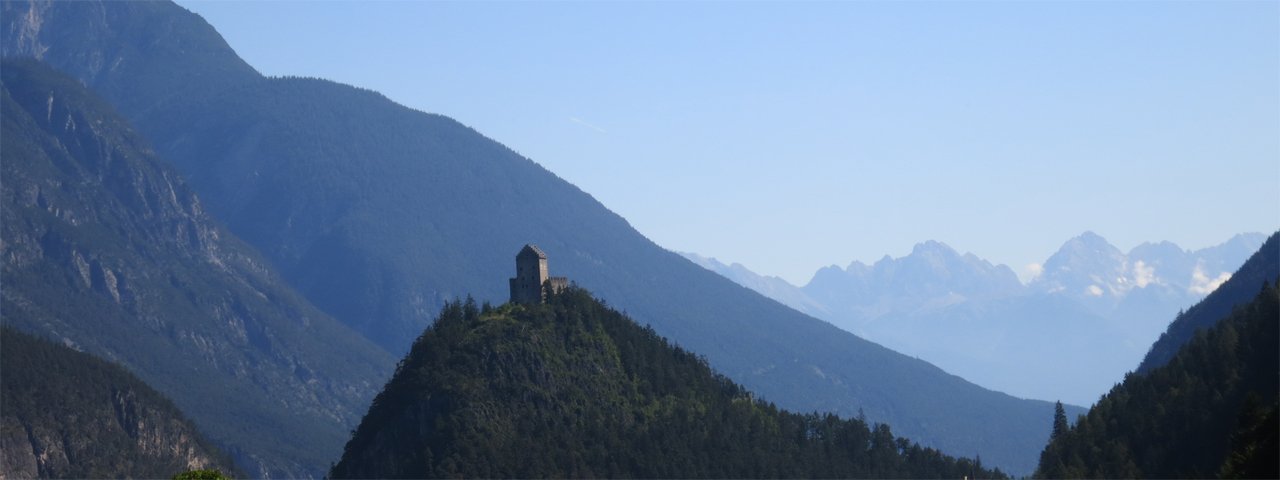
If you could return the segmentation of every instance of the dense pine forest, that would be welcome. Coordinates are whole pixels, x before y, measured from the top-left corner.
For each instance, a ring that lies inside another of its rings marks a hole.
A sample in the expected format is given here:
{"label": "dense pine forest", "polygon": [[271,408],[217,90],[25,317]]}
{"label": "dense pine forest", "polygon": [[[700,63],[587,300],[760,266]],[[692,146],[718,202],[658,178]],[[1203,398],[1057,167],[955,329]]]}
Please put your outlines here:
{"label": "dense pine forest", "polygon": [[474,302],[450,303],[415,343],[348,443],[342,459],[331,471],[331,477],[547,477],[740,478],[758,477],[997,478],[1004,474],[983,467],[980,460],[956,459],[895,436],[888,426],[829,415],[789,413],[761,400],[709,367],[706,360],[678,347],[593,298],[586,290],[575,288],[551,296],[545,305],[476,306]]}
{"label": "dense pine forest", "polygon": [[1050,443],[1044,450],[1036,476],[1042,478],[1206,478],[1218,476],[1229,478],[1280,478],[1277,413],[1280,409],[1277,380],[1280,375],[1280,292],[1275,284],[1265,284],[1252,302],[1238,308],[1212,328],[1200,331],[1164,365],[1145,374],[1131,373],[1073,426],[1059,413]]}
{"label": "dense pine forest", "polygon": [[4,369],[0,379],[0,472],[12,478],[165,478],[192,468],[218,469],[235,473],[231,459],[207,441],[171,401],[119,366],[87,354],[5,327],[0,329],[0,356]]}

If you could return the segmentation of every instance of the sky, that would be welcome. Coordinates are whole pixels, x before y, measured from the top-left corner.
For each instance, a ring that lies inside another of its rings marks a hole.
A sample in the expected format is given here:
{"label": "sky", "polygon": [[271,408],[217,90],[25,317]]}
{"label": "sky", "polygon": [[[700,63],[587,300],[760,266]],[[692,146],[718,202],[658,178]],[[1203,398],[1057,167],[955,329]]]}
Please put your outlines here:
{"label": "sky", "polygon": [[1166,1],[640,2],[184,1],[178,3],[204,17],[246,61],[266,75],[319,77],[374,90],[405,106],[451,117],[519,152],[587,192],[664,248],[710,256],[803,286],[819,267],[905,255],[919,242],[937,240],[1026,274],[1070,238],[1090,229],[1125,251],[1143,242],[1169,240],[1191,250],[1221,243],[1236,233],[1280,229],[1280,1]]}

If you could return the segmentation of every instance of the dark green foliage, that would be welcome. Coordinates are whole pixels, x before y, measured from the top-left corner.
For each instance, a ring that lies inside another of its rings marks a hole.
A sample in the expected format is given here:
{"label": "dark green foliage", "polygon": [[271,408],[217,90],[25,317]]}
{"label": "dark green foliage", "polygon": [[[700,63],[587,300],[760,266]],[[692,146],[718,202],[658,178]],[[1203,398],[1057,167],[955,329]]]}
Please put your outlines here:
{"label": "dark green foliage", "polygon": [[540,305],[504,305],[495,309],[478,309],[473,302],[447,304],[435,323],[419,337],[348,443],[343,458],[331,471],[332,477],[487,477],[792,478],[871,477],[888,478],[1003,477],[999,470],[987,470],[978,462],[950,457],[894,436],[887,425],[870,426],[860,420],[842,420],[830,414],[793,414],[760,400],[707,365],[706,360],[675,346],[592,298],[584,289],[570,288]]}
{"label": "dark green foliage", "polygon": [[1055,409],[1053,423],[1053,428],[1051,434],[1051,439],[1056,439],[1068,431],[1069,427],[1064,407],[1060,401],[1055,404]]}
{"label": "dark green foliage", "polygon": [[1275,406],[1280,393],[1280,289],[1268,284],[1250,303],[1239,307],[1216,325],[1195,335],[1164,365],[1144,374],[1130,374],[1064,434],[1056,436],[1043,451],[1037,476],[1044,478],[1207,478],[1221,472],[1224,476],[1247,478],[1276,478],[1277,458]]}
{"label": "dark green foliage", "polygon": [[1140,373],[1145,373],[1164,364],[1199,331],[1209,328],[1230,313],[1235,306],[1249,302],[1256,294],[1260,284],[1280,282],[1280,231],[1271,235],[1257,252],[1226,282],[1200,302],[1184,312],[1180,313],[1151,348],[1136,371]]}
{"label": "dark green foliage", "polygon": [[231,480],[231,477],[224,475],[221,471],[214,469],[204,469],[200,470],[193,470],[180,473],[173,476],[171,480]]}
{"label": "dark green foliage", "polygon": [[160,478],[191,464],[228,469],[233,468],[230,458],[213,447],[169,400],[120,367],[92,356],[7,328],[0,328],[0,414],[3,424],[0,437],[0,473],[12,478]]}
{"label": "dark green foliage", "polygon": [[1233,435],[1231,452],[1218,476],[1224,478],[1258,478],[1273,479],[1280,478],[1280,401],[1273,402],[1269,407],[1258,404],[1258,395],[1251,393],[1241,411],[1238,427]]}
{"label": "dark green foliage", "polygon": [[768,399],[795,410],[831,412],[847,417],[859,412],[925,444],[958,454],[981,453],[986,461],[1018,473],[1029,472],[1049,427],[1041,420],[1052,413],[1051,403],[1022,400],[978,387],[919,360],[900,355],[766,299],[653,244],[586,193],[510,149],[449,118],[407,109],[376,93],[317,79],[263,77],[249,69],[201,19],[167,2],[56,2],[0,2],[4,53],[43,54],[43,58],[87,83],[118,107],[190,181],[213,213],[281,270],[282,276],[318,307],[398,356],[446,300],[471,291],[482,301],[505,301],[513,256],[522,244],[533,242],[547,250],[553,271],[590,287],[664,335],[705,356],[720,371]]}
{"label": "dark green foliage", "polygon": [[284,285],[265,260],[208,217],[199,198],[150,149],[109,106],[85,90],[81,84],[34,61],[5,61],[0,69],[3,79],[3,147],[0,158],[3,258],[0,303],[4,324],[46,335],[121,364],[175,401],[211,438],[227,448],[254,475],[318,475],[341,447],[348,431],[392,364],[392,357],[316,309]]}

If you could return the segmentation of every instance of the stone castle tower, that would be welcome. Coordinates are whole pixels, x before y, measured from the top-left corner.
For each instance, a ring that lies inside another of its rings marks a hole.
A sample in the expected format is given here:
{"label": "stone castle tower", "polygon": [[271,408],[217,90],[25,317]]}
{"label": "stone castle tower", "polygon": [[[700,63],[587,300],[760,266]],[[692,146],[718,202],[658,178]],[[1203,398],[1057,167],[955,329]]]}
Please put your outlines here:
{"label": "stone castle tower", "polygon": [[566,277],[549,277],[549,273],[546,254],[536,246],[531,244],[526,244],[519,252],[516,257],[516,277],[510,279],[510,301],[515,303],[532,304],[543,302],[547,296],[543,288],[544,284],[554,292],[559,291],[567,287],[568,282]]}

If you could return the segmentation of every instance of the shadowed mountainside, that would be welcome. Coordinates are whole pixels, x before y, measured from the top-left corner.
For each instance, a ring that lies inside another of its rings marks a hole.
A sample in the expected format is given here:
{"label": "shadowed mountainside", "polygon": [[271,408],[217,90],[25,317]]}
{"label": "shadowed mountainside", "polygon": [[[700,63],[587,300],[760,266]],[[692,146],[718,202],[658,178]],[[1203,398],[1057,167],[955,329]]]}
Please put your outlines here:
{"label": "shadowed mountainside", "polygon": [[3,122],[0,167],[3,216],[0,307],[5,325],[53,338],[123,366],[172,399],[210,438],[225,448],[253,476],[317,476],[339,450],[347,432],[393,364],[388,354],[315,308],[286,285],[257,253],[213,221],[178,173],[167,167],[112,109],[74,80],[29,59],[2,63]]}
{"label": "shadowed mountainside", "polygon": [[229,457],[213,447],[169,400],[120,367],[89,355],[6,328],[0,328],[0,358],[4,366],[4,375],[0,377],[0,476],[9,478],[166,478],[183,471],[195,469],[215,469],[234,474],[234,467]]}

